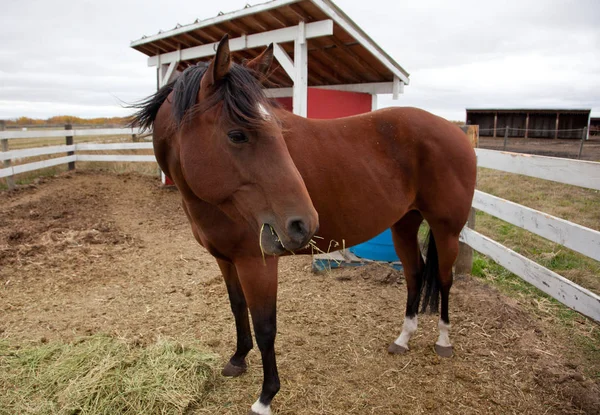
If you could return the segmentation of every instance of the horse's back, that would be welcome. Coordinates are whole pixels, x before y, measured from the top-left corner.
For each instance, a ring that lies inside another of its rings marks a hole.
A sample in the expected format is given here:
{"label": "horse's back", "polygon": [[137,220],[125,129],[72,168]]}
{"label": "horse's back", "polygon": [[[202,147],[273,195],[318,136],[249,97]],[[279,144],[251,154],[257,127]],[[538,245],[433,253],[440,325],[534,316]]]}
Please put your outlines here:
{"label": "horse's back", "polygon": [[305,182],[320,217],[321,233],[329,240],[344,239],[353,243],[362,242],[394,224],[410,210],[436,211],[447,206],[449,214],[456,215],[459,223],[468,213],[475,183],[475,156],[466,136],[457,126],[428,112],[413,108],[392,107],[355,116],[331,120],[308,120],[284,114],[284,126],[289,131],[286,138],[290,152]]}

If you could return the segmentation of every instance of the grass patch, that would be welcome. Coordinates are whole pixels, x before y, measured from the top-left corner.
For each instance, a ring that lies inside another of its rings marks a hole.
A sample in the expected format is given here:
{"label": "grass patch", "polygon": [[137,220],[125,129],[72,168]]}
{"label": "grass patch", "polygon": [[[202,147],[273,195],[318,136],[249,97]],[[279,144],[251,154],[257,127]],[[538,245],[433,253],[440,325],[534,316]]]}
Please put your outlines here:
{"label": "grass patch", "polygon": [[187,346],[173,341],[161,340],[146,347],[135,346],[118,339],[102,335],[96,335],[68,343],[56,342],[18,346],[7,340],[0,340],[0,414],[183,414],[197,406],[214,383],[216,372],[214,368],[216,357],[193,346]]}

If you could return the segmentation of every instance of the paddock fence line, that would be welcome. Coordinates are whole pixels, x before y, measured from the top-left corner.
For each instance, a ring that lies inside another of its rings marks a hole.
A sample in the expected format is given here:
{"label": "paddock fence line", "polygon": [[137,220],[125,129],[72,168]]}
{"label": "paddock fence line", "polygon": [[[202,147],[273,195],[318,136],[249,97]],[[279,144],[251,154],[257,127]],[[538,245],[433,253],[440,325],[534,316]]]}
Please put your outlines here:
{"label": "paddock fence line", "polygon": [[[487,256],[516,275],[567,306],[600,323],[600,296],[584,288],[470,228],[475,226],[473,220],[461,232],[461,241],[476,251]],[[472,207],[596,260],[600,262],[600,232],[480,191],[475,191]],[[154,155],[88,154],[77,154],[81,152],[121,150],[152,149],[152,142],[120,143],[86,143],[70,144],[4,151],[0,152],[0,160],[6,164],[0,171],[0,178],[11,178],[16,174],[79,161],[122,162],[156,162]],[[478,166],[557,182],[591,189],[600,190],[600,163],[498,151],[476,148]],[[136,130],[120,128],[116,129],[37,131],[0,131],[0,139],[5,150],[5,142],[13,139],[39,137],[75,137],[89,135],[133,135],[141,133]],[[19,165],[11,165],[11,161],[34,156],[61,154],[65,156]]]}
{"label": "paddock fence line", "polygon": [[[11,189],[15,187],[14,175],[60,165],[68,164],[69,170],[74,170],[76,161],[115,162],[157,162],[154,155],[91,154],[76,154],[80,152],[126,150],[153,150],[152,142],[111,143],[74,143],[74,137],[99,136],[130,136],[133,142],[144,136],[139,129],[123,128],[72,129],[70,125],[65,125],[64,130],[46,130],[8,131],[2,130],[0,124],[0,141],[2,148],[0,159],[5,167],[0,168],[0,178],[6,178],[8,188]],[[65,137],[65,144],[13,150],[9,149],[9,140],[37,138],[56,138]],[[66,154],[62,157],[56,157],[24,164],[14,165],[14,162],[26,158],[57,154]]]}
{"label": "paddock fence line", "polygon": [[[516,148],[526,146],[529,140],[540,140],[547,141],[550,146],[557,138],[563,142],[567,141],[573,141],[572,147],[561,149],[567,153],[558,155],[562,157],[581,159],[585,143],[590,139],[590,134],[587,127],[572,129],[546,130],[548,129],[527,129],[518,127],[504,126],[496,129],[490,128],[482,128],[478,129],[480,137],[493,138],[503,138],[502,151],[526,152],[528,151],[518,151]],[[552,137],[547,136],[548,132],[556,135]],[[495,132],[504,135],[493,136],[494,131]],[[541,148],[537,151],[542,151],[542,155],[545,149]],[[495,144],[493,149],[498,150]],[[517,139],[516,143],[510,141]],[[509,145],[514,148],[508,149]]]}
{"label": "paddock fence line", "polygon": [[[497,263],[563,304],[600,323],[600,296],[584,288],[472,229],[466,226],[461,233],[460,239],[476,251],[489,257]],[[547,239],[600,262],[600,232],[577,224],[477,190],[475,193],[472,206],[476,209]],[[478,148],[476,150],[478,166],[596,190],[600,190],[600,163],[551,157],[497,151]]]}

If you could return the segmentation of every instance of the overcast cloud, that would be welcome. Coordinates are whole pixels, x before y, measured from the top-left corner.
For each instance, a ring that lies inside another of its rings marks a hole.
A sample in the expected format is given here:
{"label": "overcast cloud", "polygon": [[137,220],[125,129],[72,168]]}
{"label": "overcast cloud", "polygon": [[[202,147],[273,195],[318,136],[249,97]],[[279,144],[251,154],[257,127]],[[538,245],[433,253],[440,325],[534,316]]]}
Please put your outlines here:
{"label": "overcast cloud", "polygon": [[[388,95],[380,95],[379,106],[417,106],[447,118],[463,120],[466,107],[547,107],[592,108],[593,116],[600,116],[600,0],[508,0],[491,2],[471,0],[336,0],[337,4],[401,65],[411,74],[411,83],[397,102]],[[3,0],[0,22],[0,119],[27,116],[41,118],[65,114],[85,117],[129,115],[129,110],[121,108],[120,101],[133,102],[153,93],[156,83],[155,68],[148,68],[146,56],[129,47],[130,41],[184,24],[242,8],[247,0],[170,0],[166,1],[110,0],[97,1],[77,0]]]}

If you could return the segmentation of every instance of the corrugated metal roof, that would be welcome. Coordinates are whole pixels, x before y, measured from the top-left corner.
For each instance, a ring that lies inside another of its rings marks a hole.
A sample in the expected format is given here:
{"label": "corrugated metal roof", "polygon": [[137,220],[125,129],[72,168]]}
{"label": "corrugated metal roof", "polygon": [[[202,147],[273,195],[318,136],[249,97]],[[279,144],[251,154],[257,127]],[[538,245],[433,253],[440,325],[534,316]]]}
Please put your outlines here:
{"label": "corrugated metal roof", "polygon": [[[333,20],[333,35],[307,39],[308,47],[308,86],[318,86],[386,82],[392,82],[395,75],[407,85],[409,74],[388,55],[341,10],[330,0],[275,0],[270,2],[248,7],[234,12],[219,15],[210,19],[200,20],[185,26],[177,25],[174,29],[136,40],[131,43],[131,47],[151,57],[158,55],[217,42],[227,33],[232,38],[244,36],[296,26],[301,22],[309,23],[326,20]],[[293,85],[292,81],[281,67],[277,67],[271,78],[279,87],[289,87]],[[250,59],[258,55],[264,47],[234,52],[234,56],[237,60]],[[179,71],[197,62],[211,60],[209,56],[180,62],[178,67]],[[293,60],[294,48],[293,41],[279,44]]]}

